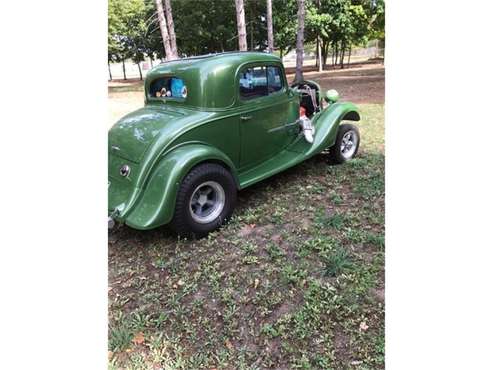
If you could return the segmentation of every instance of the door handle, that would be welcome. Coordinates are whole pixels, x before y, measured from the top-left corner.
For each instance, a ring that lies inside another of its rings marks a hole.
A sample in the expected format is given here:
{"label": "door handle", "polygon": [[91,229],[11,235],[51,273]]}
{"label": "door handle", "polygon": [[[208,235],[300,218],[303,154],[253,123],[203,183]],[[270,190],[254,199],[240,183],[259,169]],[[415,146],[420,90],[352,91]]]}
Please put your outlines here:
{"label": "door handle", "polygon": [[240,116],[240,119],[243,121],[247,121],[251,119],[253,117],[251,116]]}

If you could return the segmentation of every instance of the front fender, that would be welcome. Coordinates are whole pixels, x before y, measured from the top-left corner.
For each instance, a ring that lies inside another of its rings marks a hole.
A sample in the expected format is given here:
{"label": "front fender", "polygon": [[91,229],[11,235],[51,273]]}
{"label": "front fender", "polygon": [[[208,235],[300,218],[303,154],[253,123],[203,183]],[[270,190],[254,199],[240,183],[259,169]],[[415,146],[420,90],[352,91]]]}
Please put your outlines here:
{"label": "front fender", "polygon": [[235,167],[231,160],[222,152],[216,148],[208,145],[198,143],[182,145],[165,153],[161,159],[151,172],[149,179],[146,183],[139,198],[132,211],[126,218],[125,223],[134,228],[143,230],[150,229],[169,223],[172,219],[174,212],[176,197],[181,181],[192,168],[201,162],[212,161],[220,162],[229,168],[238,185],[238,179]]}
{"label": "front fender", "polygon": [[316,128],[315,139],[313,143],[306,154],[308,157],[316,154],[335,144],[339,123],[344,120],[360,121],[360,116],[357,108],[353,103],[347,102],[338,102],[331,105],[320,113],[314,120],[313,123]]}

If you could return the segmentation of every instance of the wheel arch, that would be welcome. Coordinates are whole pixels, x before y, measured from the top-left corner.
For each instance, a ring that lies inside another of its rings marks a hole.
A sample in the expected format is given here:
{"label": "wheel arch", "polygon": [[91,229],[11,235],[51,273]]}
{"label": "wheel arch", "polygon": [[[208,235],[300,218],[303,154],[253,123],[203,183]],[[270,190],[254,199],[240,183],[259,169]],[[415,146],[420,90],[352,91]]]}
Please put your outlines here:
{"label": "wheel arch", "polygon": [[318,127],[315,136],[315,141],[305,155],[308,157],[318,153],[325,149],[334,145],[340,123],[344,120],[357,121],[361,118],[357,108],[353,103],[347,102],[338,102],[330,105],[325,109],[314,119],[314,124]]}
{"label": "wheel arch", "polygon": [[237,175],[236,173],[236,169],[233,168],[223,160],[215,158],[210,158],[212,159],[206,159],[202,161],[201,161],[192,167],[189,172],[196,167],[205,164],[209,163],[216,164],[221,166],[229,172],[232,176],[235,182],[235,183],[237,190],[240,190],[239,180]]}
{"label": "wheel arch", "polygon": [[358,111],[354,110],[349,110],[351,111],[346,112],[342,118],[342,120],[359,121],[360,121],[360,115]]}
{"label": "wheel arch", "polygon": [[234,164],[228,156],[218,149],[209,145],[200,143],[192,143],[181,145],[166,152],[152,170],[139,198],[132,210],[124,222],[134,228],[143,230],[155,228],[161,226],[170,222],[174,214],[177,193],[182,180],[192,169],[205,163],[214,163],[222,166],[231,174],[235,182],[237,189],[239,189],[239,181],[236,169]]}

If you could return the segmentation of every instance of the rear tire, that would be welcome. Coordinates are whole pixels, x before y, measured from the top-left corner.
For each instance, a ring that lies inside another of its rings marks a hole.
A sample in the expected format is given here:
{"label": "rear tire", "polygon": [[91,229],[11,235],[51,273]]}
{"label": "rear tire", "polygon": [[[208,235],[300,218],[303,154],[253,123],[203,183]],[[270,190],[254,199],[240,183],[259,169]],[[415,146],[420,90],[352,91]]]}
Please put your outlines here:
{"label": "rear tire", "polygon": [[230,172],[220,165],[212,163],[206,163],[193,168],[185,177],[181,183],[177,195],[174,216],[170,224],[171,228],[183,237],[200,238],[217,229],[230,219],[236,204],[237,194],[236,184]]}
{"label": "rear tire", "polygon": [[360,135],[357,126],[350,124],[340,124],[337,135],[335,144],[330,148],[330,158],[333,163],[341,164],[353,158],[357,153],[359,148],[360,140]]}

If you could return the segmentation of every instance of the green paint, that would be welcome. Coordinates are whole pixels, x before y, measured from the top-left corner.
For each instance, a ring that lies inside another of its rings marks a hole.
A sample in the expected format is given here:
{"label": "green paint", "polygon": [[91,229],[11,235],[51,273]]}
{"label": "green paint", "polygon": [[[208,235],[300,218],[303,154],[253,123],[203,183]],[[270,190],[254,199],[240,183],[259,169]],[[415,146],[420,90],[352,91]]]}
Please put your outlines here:
{"label": "green paint", "polygon": [[[109,130],[109,167],[108,210],[117,220],[137,229],[150,229],[169,223],[173,216],[176,195],[181,179],[196,165],[203,162],[212,161],[221,163],[230,170],[237,182],[238,189],[242,189],[299,163],[318,153],[334,144],[338,126],[342,119],[359,120],[357,109],[352,103],[335,103],[311,117],[316,128],[315,142],[310,145],[300,136],[297,121],[299,114],[299,96],[288,85],[280,58],[270,54],[244,52],[220,54],[174,61],[162,64],[152,69],[147,75],[145,85],[145,107],[123,117]],[[257,66],[277,66],[282,70],[283,88],[273,94],[248,100],[240,99],[239,73],[243,68]],[[162,98],[149,95],[150,83],[157,78],[173,76],[183,80],[187,88],[187,98]],[[125,164],[131,167],[127,177],[120,176],[120,169]]]}

